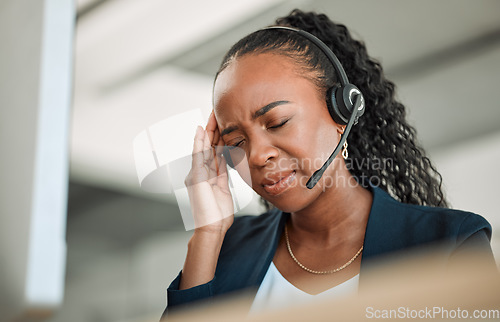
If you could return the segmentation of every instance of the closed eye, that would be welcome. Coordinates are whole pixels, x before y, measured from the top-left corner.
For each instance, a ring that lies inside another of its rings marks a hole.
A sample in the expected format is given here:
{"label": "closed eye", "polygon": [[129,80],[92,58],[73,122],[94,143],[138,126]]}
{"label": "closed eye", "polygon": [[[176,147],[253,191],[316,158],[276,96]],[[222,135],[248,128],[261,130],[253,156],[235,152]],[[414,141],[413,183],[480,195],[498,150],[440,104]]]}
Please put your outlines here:
{"label": "closed eye", "polygon": [[[290,119],[288,119],[284,121],[277,125],[269,127],[269,129],[274,129],[279,128],[286,124]],[[229,148],[232,149],[236,147],[239,147],[240,145],[243,141],[243,140],[233,145],[228,145]]]}
{"label": "closed eye", "polygon": [[273,129],[278,128],[282,126],[290,120],[288,119],[286,120],[281,123],[277,125],[269,127]]}

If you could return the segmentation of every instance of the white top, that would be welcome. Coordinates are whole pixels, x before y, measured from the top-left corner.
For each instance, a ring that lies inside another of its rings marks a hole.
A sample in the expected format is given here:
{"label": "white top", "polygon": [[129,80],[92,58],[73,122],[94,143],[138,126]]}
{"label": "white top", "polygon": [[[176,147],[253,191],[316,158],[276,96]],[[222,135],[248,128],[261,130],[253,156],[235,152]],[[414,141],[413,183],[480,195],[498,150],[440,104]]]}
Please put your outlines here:
{"label": "white top", "polygon": [[267,272],[259,288],[255,297],[249,313],[251,314],[263,311],[281,309],[306,303],[312,301],[328,298],[334,298],[352,294],[357,292],[359,281],[359,274],[344,282],[332,288],[315,295],[312,295],[301,290],[296,287],[283,277],[272,261]]}

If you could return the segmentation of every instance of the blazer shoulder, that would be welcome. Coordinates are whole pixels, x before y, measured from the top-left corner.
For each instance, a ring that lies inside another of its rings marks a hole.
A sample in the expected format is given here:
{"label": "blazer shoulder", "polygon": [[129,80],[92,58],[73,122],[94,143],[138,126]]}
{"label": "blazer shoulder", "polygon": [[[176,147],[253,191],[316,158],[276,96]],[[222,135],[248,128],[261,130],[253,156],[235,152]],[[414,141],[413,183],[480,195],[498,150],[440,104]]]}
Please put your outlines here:
{"label": "blazer shoulder", "polygon": [[371,244],[375,244],[373,253],[382,253],[442,241],[448,241],[453,245],[458,246],[471,236],[479,232],[491,239],[491,225],[481,216],[471,212],[445,208],[408,204],[397,201],[379,187],[374,190],[374,200],[367,227],[367,238]]}
{"label": "blazer shoulder", "polygon": [[[411,222],[415,224],[417,228],[427,229],[435,227],[437,237],[448,238],[452,237],[457,239],[457,243],[479,231],[484,230],[490,240],[492,229],[490,223],[483,217],[475,213],[467,211],[455,209],[435,207],[430,206],[414,205],[400,203],[406,210],[407,215],[411,218]],[[439,235],[438,231],[442,232]]]}

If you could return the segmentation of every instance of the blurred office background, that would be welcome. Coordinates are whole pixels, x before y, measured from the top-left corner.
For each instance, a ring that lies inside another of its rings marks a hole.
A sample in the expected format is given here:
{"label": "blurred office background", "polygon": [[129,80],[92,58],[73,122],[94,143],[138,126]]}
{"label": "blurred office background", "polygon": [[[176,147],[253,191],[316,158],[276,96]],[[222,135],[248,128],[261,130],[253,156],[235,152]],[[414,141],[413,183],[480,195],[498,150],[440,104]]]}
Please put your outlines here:
{"label": "blurred office background", "polygon": [[[225,51],[241,37],[298,8],[326,13],[334,20],[346,24],[357,38],[364,40],[371,55],[381,61],[388,78],[397,83],[399,99],[408,107],[408,118],[417,129],[421,141],[442,174],[447,195],[453,207],[478,213],[487,218],[494,228],[492,244],[498,263],[500,251],[500,221],[496,201],[500,179],[500,104],[494,96],[498,94],[500,81],[500,2],[495,0],[430,0],[412,1],[390,0],[369,1],[299,0],[292,1],[274,0],[184,0],[77,0],[72,8],[60,13],[74,15],[73,85],[69,129],[69,186],[67,200],[67,257],[63,303],[47,321],[56,322],[155,321],[162,314],[166,301],[166,288],[181,268],[190,232],[186,232],[174,196],[149,193],[140,189],[134,162],[133,141],[140,132],[157,122],[188,110],[201,109],[206,117],[211,107],[211,90],[214,74]],[[0,35],[4,46],[24,35],[23,28],[36,28],[33,24],[46,18],[48,3],[53,7],[68,1],[46,0],[30,6],[30,1],[4,0],[0,3],[0,16],[7,14],[20,30],[12,30],[12,24],[0,23]],[[3,125],[7,124],[11,106],[0,106]],[[254,202],[241,212],[251,213],[259,210],[256,197]],[[0,132],[2,149],[9,146],[8,133]],[[43,44],[44,38],[33,31],[32,41]],[[0,66],[8,67],[8,63],[1,49]],[[3,85],[9,83],[7,76],[0,76]],[[1,213],[4,218],[13,214]]]}

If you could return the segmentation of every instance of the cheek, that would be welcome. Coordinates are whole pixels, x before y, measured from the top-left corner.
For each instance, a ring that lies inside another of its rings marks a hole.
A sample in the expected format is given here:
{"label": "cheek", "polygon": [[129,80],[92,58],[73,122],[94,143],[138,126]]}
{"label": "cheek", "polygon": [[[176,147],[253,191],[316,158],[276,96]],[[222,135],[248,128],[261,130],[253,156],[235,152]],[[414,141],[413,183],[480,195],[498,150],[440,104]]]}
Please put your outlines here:
{"label": "cheek", "polygon": [[317,138],[314,143],[315,143],[315,149],[317,156],[321,158],[322,160],[326,160],[330,155],[333,151],[335,147],[338,142],[338,136],[334,126],[324,126],[319,128],[317,132]]}
{"label": "cheek", "polygon": [[328,157],[329,157],[337,142],[336,135],[335,126],[326,121],[316,121],[304,123],[310,125],[301,127],[293,137],[292,141],[293,143],[290,147],[290,152],[292,157],[297,158],[298,163],[298,167],[307,173],[313,172],[320,168]]}

